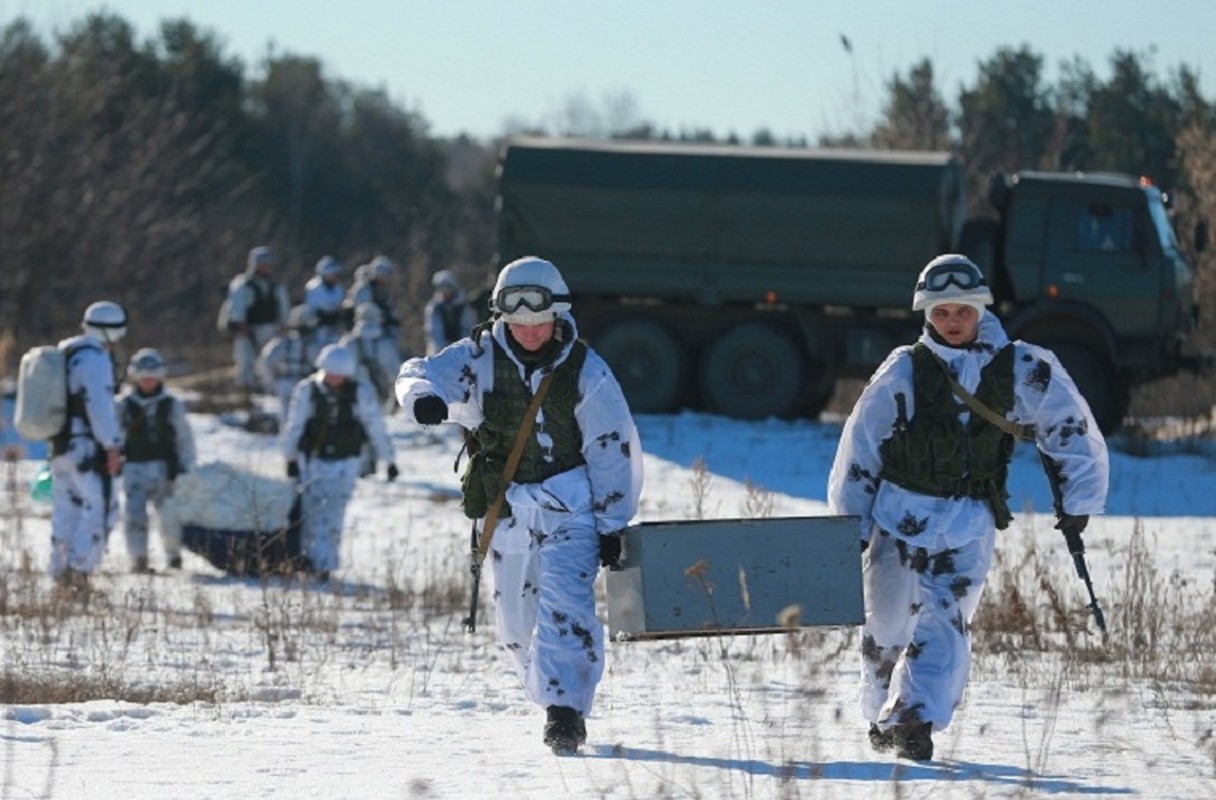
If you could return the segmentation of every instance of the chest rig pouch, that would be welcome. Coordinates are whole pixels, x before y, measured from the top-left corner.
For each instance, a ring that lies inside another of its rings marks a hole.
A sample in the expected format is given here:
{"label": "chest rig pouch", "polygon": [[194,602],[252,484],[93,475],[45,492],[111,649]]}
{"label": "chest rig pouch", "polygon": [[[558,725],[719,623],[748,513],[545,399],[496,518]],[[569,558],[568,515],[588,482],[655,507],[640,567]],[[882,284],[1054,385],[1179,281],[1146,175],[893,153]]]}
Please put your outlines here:
{"label": "chest rig pouch", "polygon": [[[529,386],[522,379],[515,363],[498,342],[494,340],[494,381],[492,390],[483,397],[484,422],[467,437],[469,459],[461,480],[463,512],[470,519],[482,519],[502,488],[502,476],[517,432],[522,425],[533,396]],[[567,358],[555,368],[552,383],[542,402],[534,433],[528,437],[513,478],[514,483],[537,483],[585,463],[582,453],[582,438],[574,412],[579,399],[578,382],[586,355],[586,346],[576,339]],[[550,448],[542,448],[538,436],[542,432],[553,442]],[[509,504],[504,503],[500,516],[510,516]]]}
{"label": "chest rig pouch", "polygon": [[[944,363],[927,347],[919,342],[912,350],[915,414],[909,420],[901,397],[896,397],[899,407],[894,433],[879,447],[884,465],[880,477],[911,491],[938,497],[981,499],[989,505],[998,529],[1005,529],[1012,520],[1006,488],[1009,464],[1015,443],[1013,436],[972,412],[965,426],[958,417],[966,408],[953,393]],[[1014,399],[1013,347],[1007,344],[984,368],[974,397],[1002,416],[1012,408]]]}

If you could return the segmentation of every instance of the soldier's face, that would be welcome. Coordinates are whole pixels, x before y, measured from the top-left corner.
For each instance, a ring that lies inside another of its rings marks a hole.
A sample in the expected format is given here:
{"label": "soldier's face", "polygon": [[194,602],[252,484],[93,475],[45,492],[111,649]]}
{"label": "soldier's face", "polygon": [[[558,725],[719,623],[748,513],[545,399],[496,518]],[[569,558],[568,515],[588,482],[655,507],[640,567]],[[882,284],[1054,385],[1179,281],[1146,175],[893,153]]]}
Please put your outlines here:
{"label": "soldier's face", "polygon": [[940,337],[950,345],[956,347],[968,344],[976,339],[980,317],[976,308],[970,305],[955,303],[942,303],[931,308],[928,315],[928,321]]}
{"label": "soldier's face", "polygon": [[535,325],[526,325],[509,322],[508,327],[513,337],[527,352],[535,352],[539,350],[553,338],[555,324],[553,320]]}
{"label": "soldier's face", "polygon": [[145,395],[150,395],[156,393],[159,389],[161,384],[160,380],[154,377],[146,377],[140,377],[136,380],[136,384],[140,392]]}

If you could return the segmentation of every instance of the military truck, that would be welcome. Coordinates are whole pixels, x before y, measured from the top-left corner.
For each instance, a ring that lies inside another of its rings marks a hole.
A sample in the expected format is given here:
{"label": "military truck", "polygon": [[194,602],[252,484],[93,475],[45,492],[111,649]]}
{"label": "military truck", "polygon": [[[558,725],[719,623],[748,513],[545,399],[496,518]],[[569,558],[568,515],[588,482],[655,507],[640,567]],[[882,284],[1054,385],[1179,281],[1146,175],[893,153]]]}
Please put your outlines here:
{"label": "military truck", "polygon": [[1122,175],[1022,173],[993,180],[993,219],[967,219],[962,165],[947,153],[826,150],[521,138],[505,142],[498,167],[498,262],[538,254],[558,264],[573,292],[580,333],[607,359],[636,412],[664,412],[687,406],[741,418],[816,416],[826,407],[838,377],[867,377],[894,346],[915,341],[924,318],[909,309],[915,277],[926,262],[942,252],[966,252],[984,271],[997,300],[993,308],[1011,336],[1051,347],[1075,379],[1105,431],[1117,428],[1126,412],[1130,386],[1201,364],[1186,348],[1197,321],[1193,271],[1179,250],[1161,191],[1137,178]]}

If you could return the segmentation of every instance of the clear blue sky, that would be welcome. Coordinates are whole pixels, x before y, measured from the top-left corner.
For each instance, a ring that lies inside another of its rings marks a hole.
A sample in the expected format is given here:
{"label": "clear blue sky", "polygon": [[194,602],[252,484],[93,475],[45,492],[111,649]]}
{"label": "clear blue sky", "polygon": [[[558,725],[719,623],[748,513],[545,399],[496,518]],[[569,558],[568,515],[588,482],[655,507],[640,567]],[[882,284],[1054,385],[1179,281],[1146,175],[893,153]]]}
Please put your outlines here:
{"label": "clear blue sky", "polygon": [[[397,104],[423,115],[437,136],[466,132],[479,137],[498,135],[511,120],[552,125],[575,97],[602,113],[614,98],[631,97],[636,117],[673,131],[708,128],[720,137],[732,132],[746,138],[763,126],[780,138],[867,129],[876,119],[890,76],[929,56],[946,101],[954,105],[960,85],[974,83],[977,62],[990,58],[1000,46],[1028,45],[1045,59],[1047,79],[1054,81],[1058,63],[1079,55],[1103,78],[1116,47],[1142,54],[1154,75],[1163,81],[1183,63],[1199,73],[1205,96],[1216,100],[1216,0],[1175,0],[1161,4],[1135,0],[886,0],[706,0],[497,0],[0,0],[0,24],[24,14],[44,32],[65,26],[103,7],[132,23],[142,40],[155,34],[160,20],[185,16],[219,36],[227,52],[255,70],[272,41],[276,52],[318,57],[331,77],[386,90]],[[851,42],[851,54],[841,43],[842,34]]]}

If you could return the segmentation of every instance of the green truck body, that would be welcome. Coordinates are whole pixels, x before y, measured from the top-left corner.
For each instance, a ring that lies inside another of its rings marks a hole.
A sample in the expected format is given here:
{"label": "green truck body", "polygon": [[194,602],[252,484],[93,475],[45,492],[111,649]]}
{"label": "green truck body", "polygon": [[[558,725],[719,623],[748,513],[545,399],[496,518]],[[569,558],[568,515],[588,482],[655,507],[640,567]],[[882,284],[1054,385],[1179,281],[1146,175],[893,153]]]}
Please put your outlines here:
{"label": "green truck body", "polygon": [[516,138],[505,143],[499,165],[498,239],[500,263],[532,253],[555,261],[572,289],[581,333],[608,359],[636,412],[661,412],[687,405],[739,417],[817,415],[829,400],[838,376],[868,376],[894,346],[914,340],[923,318],[909,310],[916,274],[940,252],[965,252],[984,269],[997,297],[994,309],[1012,336],[1053,347],[1076,379],[1105,429],[1116,428],[1126,409],[1129,386],[1199,364],[1184,351],[1196,320],[1192,271],[1177,248],[1160,192],[1127,176],[1027,173],[994,183],[992,197],[1000,218],[967,221],[963,170],[957,159],[945,153],[784,149]]}

